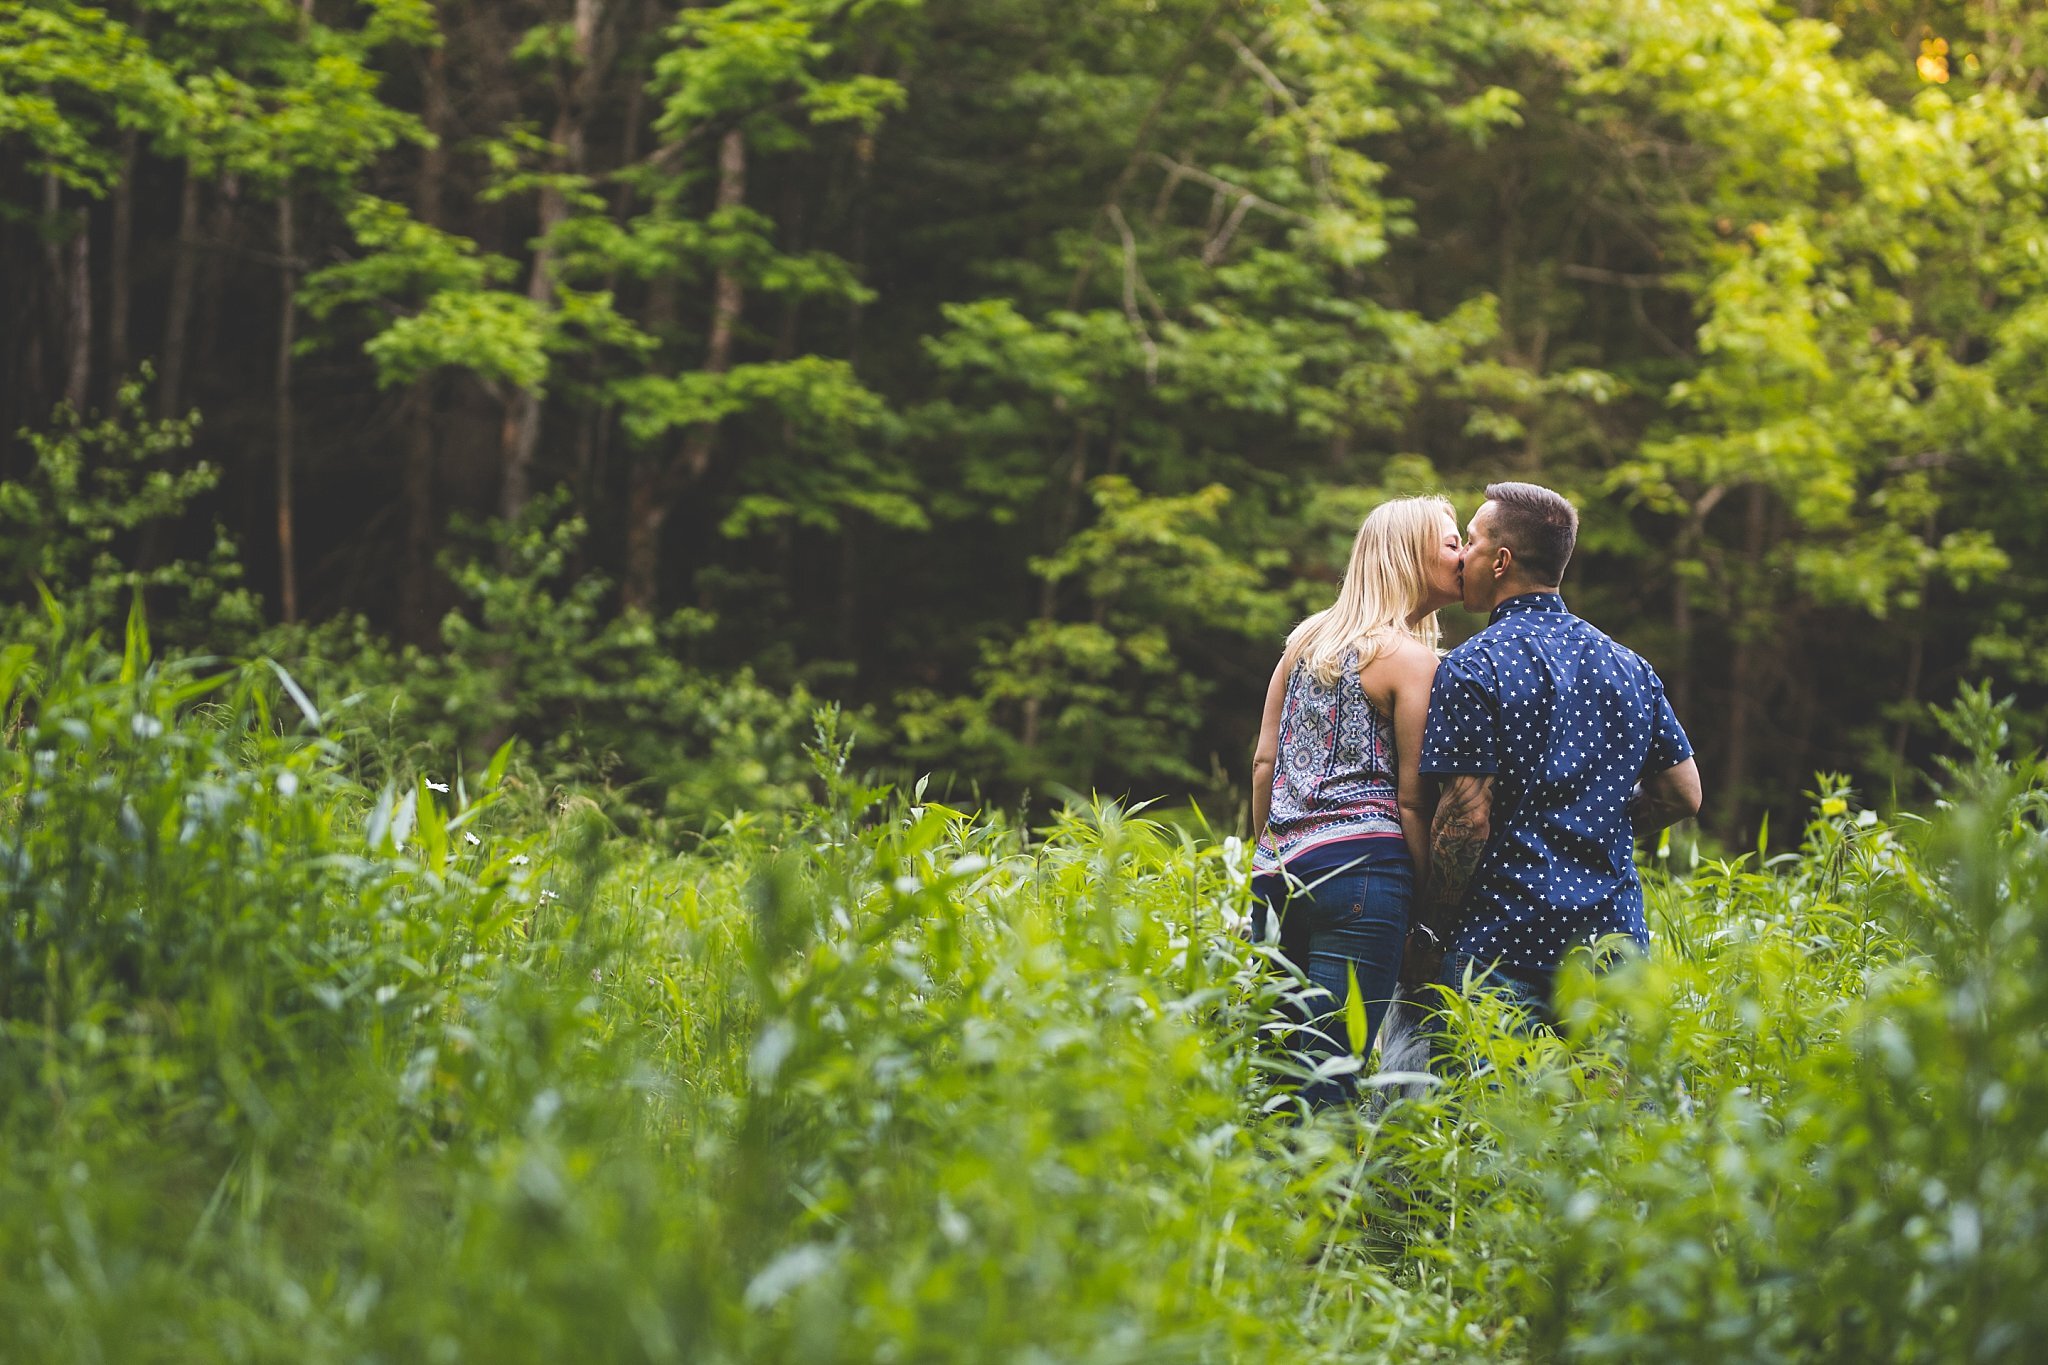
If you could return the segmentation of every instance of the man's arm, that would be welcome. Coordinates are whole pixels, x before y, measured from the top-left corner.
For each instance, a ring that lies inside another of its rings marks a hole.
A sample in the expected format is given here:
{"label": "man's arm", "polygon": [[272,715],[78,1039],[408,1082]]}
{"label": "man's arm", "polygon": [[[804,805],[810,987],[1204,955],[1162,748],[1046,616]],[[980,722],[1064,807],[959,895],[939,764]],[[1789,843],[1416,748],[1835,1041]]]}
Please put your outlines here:
{"label": "man's arm", "polygon": [[1460,918],[1473,876],[1491,834],[1491,804],[1494,779],[1491,775],[1461,774],[1446,776],[1432,826],[1429,873],[1416,906],[1404,961],[1404,977],[1411,981],[1433,981],[1438,974],[1448,941]]}
{"label": "man's arm", "polygon": [[1635,836],[1641,837],[1656,833],[1680,821],[1698,815],[1702,805],[1702,786],[1696,760],[1688,758],[1674,766],[1642,778],[1628,808],[1631,828]]}

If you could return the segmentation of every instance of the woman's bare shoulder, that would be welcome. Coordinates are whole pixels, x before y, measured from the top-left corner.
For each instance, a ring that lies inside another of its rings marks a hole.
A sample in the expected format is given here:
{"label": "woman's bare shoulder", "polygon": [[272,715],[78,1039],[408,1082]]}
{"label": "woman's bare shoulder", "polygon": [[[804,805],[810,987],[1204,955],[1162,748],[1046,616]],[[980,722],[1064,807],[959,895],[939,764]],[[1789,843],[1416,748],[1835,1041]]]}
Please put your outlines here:
{"label": "woman's bare shoulder", "polygon": [[1422,642],[1411,637],[1405,637],[1398,640],[1375,662],[1387,664],[1389,673],[1404,677],[1432,677],[1439,662],[1437,652]]}
{"label": "woman's bare shoulder", "polygon": [[1389,642],[1361,672],[1361,682],[1382,710],[1391,711],[1395,695],[1414,689],[1426,689],[1432,680],[1437,664],[1437,655],[1428,646],[1412,638],[1405,637]]}

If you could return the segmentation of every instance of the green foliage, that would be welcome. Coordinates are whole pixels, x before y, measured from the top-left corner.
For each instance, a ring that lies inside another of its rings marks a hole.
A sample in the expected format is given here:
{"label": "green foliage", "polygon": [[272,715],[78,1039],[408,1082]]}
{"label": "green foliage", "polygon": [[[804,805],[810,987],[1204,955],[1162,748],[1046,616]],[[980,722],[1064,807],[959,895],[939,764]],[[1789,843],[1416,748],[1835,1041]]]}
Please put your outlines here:
{"label": "green foliage", "polygon": [[452,557],[446,567],[464,601],[442,621],[438,650],[394,649],[358,620],[272,630],[259,644],[326,695],[345,699],[361,761],[376,767],[380,754],[403,754],[406,767],[453,771],[517,737],[542,784],[593,785],[615,817],[664,829],[696,828],[747,812],[771,813],[800,801],[808,769],[801,750],[816,704],[803,688],[774,692],[747,670],[715,674],[686,663],[693,642],[710,623],[689,610],[658,620],[606,611],[612,588],[602,576],[573,569],[586,531],[579,519],[562,516],[559,497],[536,504],[527,522],[512,533],[493,527],[473,529],[471,554]]}
{"label": "green foliage", "polygon": [[668,36],[673,46],[654,64],[655,88],[664,96],[658,127],[669,134],[682,133],[703,122],[739,113],[748,116],[753,138],[774,148],[798,144],[804,136],[797,124],[771,111],[785,91],[794,91],[808,122],[819,126],[852,121],[872,133],[889,111],[902,107],[907,94],[899,82],[870,74],[834,78],[825,68],[835,51],[829,28],[847,12],[918,8],[918,0],[891,0],[851,6],[818,0],[731,0],[681,12]]}
{"label": "green foliage", "polygon": [[364,195],[351,206],[347,221],[364,255],[310,274],[300,294],[310,317],[324,323],[344,312],[400,305],[413,311],[392,321],[363,344],[364,353],[376,363],[380,385],[407,385],[446,365],[468,370],[486,382],[525,387],[540,385],[547,372],[544,312],[525,296],[489,288],[512,277],[513,262],[479,252],[474,242],[418,222],[399,205]]}
{"label": "green foliage", "polygon": [[219,472],[207,462],[180,459],[194,445],[197,418],[155,421],[144,410],[149,374],[143,376],[123,385],[110,414],[81,414],[60,407],[45,430],[22,433],[34,462],[23,478],[0,481],[0,533],[9,581],[20,596],[0,606],[0,625],[9,639],[38,638],[51,625],[34,584],[51,595],[74,630],[111,629],[139,596],[149,597],[163,637],[189,648],[233,650],[261,629],[260,603],[244,588],[235,546],[216,529],[212,551],[203,562],[170,556],[140,568],[133,549],[142,535],[162,534],[218,483]]}
{"label": "green foliage", "polygon": [[98,195],[107,188],[117,168],[109,137],[116,127],[159,126],[185,118],[184,102],[173,75],[143,41],[101,9],[57,0],[53,3],[9,6],[0,16],[0,141],[26,144],[30,169],[49,173],[67,185]]}
{"label": "green foliage", "polygon": [[[1786,829],[1806,770],[1846,765],[1864,782],[1914,783],[1933,737],[1917,708],[1966,675],[2026,689],[2014,727],[2036,740],[2048,670],[2048,522],[2037,505],[2048,365],[2048,31],[2022,2],[1671,5],[1640,0],[738,0],[674,7],[533,0],[522,7],[157,0],[97,7],[53,0],[0,13],[0,257],[24,282],[25,324],[0,354],[11,425],[113,387],[107,368],[151,352],[207,410],[223,513],[256,562],[270,557],[276,454],[290,450],[299,506],[349,520],[298,537],[317,602],[425,640],[451,589],[432,569],[456,511],[516,513],[532,493],[563,487],[594,531],[585,554],[636,608],[689,602],[718,621],[703,654],[819,679],[883,715],[899,758],[1009,797],[1056,782],[1236,799],[1261,684],[1288,620],[1327,602],[1350,519],[1392,490],[1474,494],[1496,477],[1538,478],[1578,497],[1585,514],[1573,604],[1657,663],[1700,746],[1722,838],[1771,806]],[[280,272],[311,321],[283,396],[250,377],[277,375]]]}
{"label": "green foliage", "polygon": [[1798,853],[1651,875],[1652,957],[1565,985],[1568,1038],[1514,1034],[1485,997],[1449,1008],[1450,1078],[1364,1115],[1295,1115],[1286,1087],[1303,1073],[1267,1023],[1296,979],[1232,933],[1248,897],[1242,849],[1103,805],[1071,805],[1035,835],[855,775],[830,715],[820,717],[805,807],[788,821],[747,815],[686,856],[621,840],[586,800],[522,800],[502,750],[481,774],[443,766],[363,787],[297,681],[269,669],[153,661],[137,615],[121,652],[73,641],[1,652],[0,850],[0,1352],[31,1359],[472,1357],[496,1360],[1123,1358],[1728,1359],[2023,1358],[2041,1328],[2040,1132],[2048,1120],[2039,942],[2048,813],[2037,761],[2002,752],[1996,705],[1974,693],[1947,715],[1966,746],[1955,807],[1935,822],[1882,819],[1824,780]]}

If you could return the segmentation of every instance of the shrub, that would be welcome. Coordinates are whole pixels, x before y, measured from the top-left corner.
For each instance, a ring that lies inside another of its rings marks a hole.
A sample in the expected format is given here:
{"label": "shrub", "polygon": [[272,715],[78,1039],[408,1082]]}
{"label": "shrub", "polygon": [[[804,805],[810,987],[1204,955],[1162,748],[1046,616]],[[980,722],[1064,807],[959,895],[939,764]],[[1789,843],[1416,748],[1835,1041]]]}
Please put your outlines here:
{"label": "shrub", "polygon": [[803,807],[784,817],[742,813],[686,856],[621,836],[596,802],[503,800],[503,754],[478,777],[364,784],[299,682],[268,667],[150,661],[138,615],[119,654],[65,634],[0,651],[7,742],[0,758],[0,1145],[0,1358],[31,1360],[1121,1360],[2021,1358],[2041,1329],[2045,999],[2041,989],[2044,802],[2039,765],[1997,756],[1998,710],[1983,697],[1951,715],[1982,752],[1950,773],[1948,811],[1886,821],[1824,783],[1800,853],[1649,874],[1657,948],[1646,961],[1567,984],[1568,1037],[1514,1035],[1485,999],[1447,1008],[1455,1074],[1379,1116],[1297,1113],[1272,1020],[1293,979],[1227,929],[1246,906],[1241,851],[1110,805],[1071,805],[1034,832],[854,774],[830,713],[820,715]]}
{"label": "shrub", "polygon": [[703,828],[733,811],[785,811],[801,800],[808,769],[802,746],[816,702],[800,685],[783,694],[768,688],[748,670],[718,675],[685,662],[693,640],[709,623],[689,610],[656,622],[640,615],[610,616],[604,607],[611,585],[598,574],[571,574],[571,560],[585,529],[579,519],[560,516],[560,497],[543,500],[520,528],[474,528],[467,551],[446,564],[466,603],[444,619],[438,651],[395,647],[358,619],[344,618],[311,628],[275,630],[260,642],[263,651],[287,660],[325,694],[345,699],[356,733],[351,748],[371,767],[397,754],[405,765],[450,767],[479,760],[516,736],[544,789],[574,787],[601,799],[612,816],[647,832]]}

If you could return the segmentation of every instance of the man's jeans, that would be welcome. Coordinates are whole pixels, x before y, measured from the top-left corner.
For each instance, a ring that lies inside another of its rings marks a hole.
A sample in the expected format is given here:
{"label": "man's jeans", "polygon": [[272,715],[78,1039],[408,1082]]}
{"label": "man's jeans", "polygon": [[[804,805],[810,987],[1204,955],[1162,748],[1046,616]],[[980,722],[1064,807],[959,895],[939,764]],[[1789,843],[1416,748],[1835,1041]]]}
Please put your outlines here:
{"label": "man's jeans", "polygon": [[[1308,994],[1291,1013],[1296,1023],[1304,1026],[1289,1043],[1313,1064],[1351,1051],[1344,1009],[1354,971],[1366,1013],[1365,1051],[1370,1056],[1371,1043],[1395,993],[1413,894],[1413,868],[1403,860],[1330,875],[1291,896],[1281,910],[1279,948],[1321,992]],[[1354,1099],[1358,1075],[1346,1074],[1304,1085],[1300,1095],[1314,1109]]]}
{"label": "man's jeans", "polygon": [[1497,962],[1482,961],[1465,952],[1454,950],[1446,955],[1439,983],[1457,995],[1467,994],[1467,976],[1471,977],[1471,989],[1491,992],[1515,1008],[1519,1016],[1515,1031],[1525,1033],[1540,1025],[1554,1028],[1558,1022],[1555,1004],[1555,991],[1558,969],[1513,967]]}

